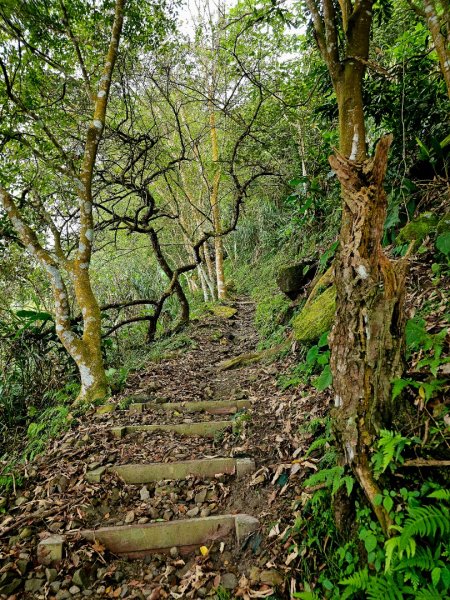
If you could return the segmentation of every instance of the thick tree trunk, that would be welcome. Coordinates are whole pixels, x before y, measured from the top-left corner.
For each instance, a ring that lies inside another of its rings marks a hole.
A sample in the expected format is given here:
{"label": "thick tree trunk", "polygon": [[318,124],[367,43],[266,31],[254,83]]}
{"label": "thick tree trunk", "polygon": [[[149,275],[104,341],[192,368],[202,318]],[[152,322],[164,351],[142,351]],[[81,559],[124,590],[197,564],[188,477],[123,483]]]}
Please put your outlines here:
{"label": "thick tree trunk", "polygon": [[79,352],[71,353],[79,369],[81,384],[81,390],[76,403],[83,403],[105,398],[108,393],[109,387],[105,373],[101,345],[101,318],[100,309],[92,289],[88,270],[75,260],[72,276],[77,305],[81,308],[83,323],[82,345]]}
{"label": "thick tree trunk", "polygon": [[374,158],[358,164],[340,154],[330,157],[330,163],[341,183],[344,206],[339,250],[335,263],[335,281],[337,292],[337,310],[335,323],[330,339],[335,405],[334,425],[347,460],[367,495],[385,531],[390,524],[385,509],[374,504],[374,496],[380,491],[372,476],[369,461],[369,451],[375,437],[382,425],[390,422],[393,410],[391,398],[391,381],[401,375],[404,344],[404,296],[406,269],[406,261],[391,262],[384,254],[381,246],[386,210],[386,198],[383,188],[383,183],[392,136],[386,136],[379,141]]}

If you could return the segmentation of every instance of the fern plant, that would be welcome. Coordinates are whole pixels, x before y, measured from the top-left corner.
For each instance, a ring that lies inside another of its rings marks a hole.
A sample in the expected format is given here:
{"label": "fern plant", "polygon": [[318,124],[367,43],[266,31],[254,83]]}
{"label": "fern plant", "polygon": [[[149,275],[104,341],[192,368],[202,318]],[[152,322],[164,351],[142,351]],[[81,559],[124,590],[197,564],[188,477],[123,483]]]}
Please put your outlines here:
{"label": "fern plant", "polygon": [[406,445],[411,444],[411,440],[397,433],[386,430],[381,430],[379,439],[378,439],[375,452],[371,459],[374,469],[374,474],[376,478],[379,478],[381,474],[385,472],[388,467],[394,468],[396,463],[403,462],[401,454]]}
{"label": "fern plant", "polygon": [[450,501],[450,490],[440,489],[428,494],[427,498],[437,502],[416,506],[408,506],[406,510],[407,514],[403,524],[392,527],[398,534],[385,542],[385,564],[384,573],[372,574],[365,568],[340,581],[345,587],[342,599],[350,598],[362,591],[369,600],[378,598],[407,600],[411,599],[434,600],[448,598],[450,589],[450,567],[448,561],[450,554],[450,513],[448,505]]}

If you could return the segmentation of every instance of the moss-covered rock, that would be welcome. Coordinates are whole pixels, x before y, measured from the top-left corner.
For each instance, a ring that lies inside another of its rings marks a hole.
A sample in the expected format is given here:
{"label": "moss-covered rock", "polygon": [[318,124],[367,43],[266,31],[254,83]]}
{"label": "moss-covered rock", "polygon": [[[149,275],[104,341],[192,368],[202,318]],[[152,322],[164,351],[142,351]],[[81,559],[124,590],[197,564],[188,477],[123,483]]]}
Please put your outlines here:
{"label": "moss-covered rock", "polygon": [[231,318],[237,313],[237,309],[227,306],[213,306],[211,310],[215,316],[226,319],[230,319]]}
{"label": "moss-covered rock", "polygon": [[321,294],[299,313],[293,323],[293,331],[294,337],[297,341],[306,342],[311,342],[319,339],[322,334],[330,329],[333,322],[336,306],[336,291],[335,286],[331,286]]}
{"label": "moss-covered rock", "polygon": [[435,231],[438,224],[438,217],[430,212],[425,212],[402,228],[399,233],[396,241],[397,245],[409,243],[414,241],[416,242],[415,246],[418,247],[422,242],[426,236]]}

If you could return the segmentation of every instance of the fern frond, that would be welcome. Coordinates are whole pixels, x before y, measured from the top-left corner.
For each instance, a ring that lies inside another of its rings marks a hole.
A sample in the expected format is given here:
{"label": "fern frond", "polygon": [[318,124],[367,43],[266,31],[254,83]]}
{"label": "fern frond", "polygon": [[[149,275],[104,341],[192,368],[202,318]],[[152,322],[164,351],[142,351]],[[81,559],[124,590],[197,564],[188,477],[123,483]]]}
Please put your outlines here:
{"label": "fern frond", "polygon": [[352,591],[366,590],[370,580],[369,574],[367,568],[356,572],[349,577],[340,581],[339,583],[348,586],[352,588]]}
{"label": "fern frond", "polygon": [[428,536],[435,536],[439,531],[442,536],[450,534],[450,516],[449,511],[446,507],[428,506],[423,506],[409,509],[409,516],[402,530],[400,537],[399,548],[403,550],[407,547],[409,540],[414,536],[418,535],[423,537]]}
{"label": "fern frond", "polygon": [[367,588],[367,600],[403,600],[404,597],[402,592],[399,588],[394,580],[391,576],[380,576],[376,577],[374,576],[370,578]]}
{"label": "fern frond", "polygon": [[440,490],[436,490],[428,495],[429,498],[439,499],[438,500],[450,502],[450,489],[438,489]]}
{"label": "fern frond", "polygon": [[323,437],[319,437],[318,439],[314,440],[310,446],[309,447],[305,454],[306,457],[310,456],[313,451],[322,448],[327,444],[329,440],[328,439]]}
{"label": "fern frond", "polygon": [[415,597],[415,600],[443,600],[443,598],[442,594],[432,587],[430,585],[428,588],[418,591]]}
{"label": "fern frond", "polygon": [[393,568],[393,571],[398,571],[400,570],[417,568],[421,570],[430,571],[436,566],[436,561],[433,555],[432,551],[429,547],[425,547],[419,546],[416,551],[415,555],[403,559],[400,564]]}

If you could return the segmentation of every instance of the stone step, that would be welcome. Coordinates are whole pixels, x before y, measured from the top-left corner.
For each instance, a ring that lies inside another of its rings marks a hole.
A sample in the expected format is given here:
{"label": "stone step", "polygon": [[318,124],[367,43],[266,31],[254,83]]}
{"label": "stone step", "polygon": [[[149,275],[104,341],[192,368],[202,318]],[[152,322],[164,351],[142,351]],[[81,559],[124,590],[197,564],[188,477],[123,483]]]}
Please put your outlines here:
{"label": "stone step", "polygon": [[191,460],[168,463],[128,464],[110,467],[100,467],[86,473],[86,479],[91,483],[99,483],[104,472],[111,472],[116,474],[128,484],[142,484],[167,480],[181,480],[191,475],[209,478],[221,473],[234,474],[239,478],[255,471],[255,461],[250,458],[212,458],[208,459]]}
{"label": "stone step", "polygon": [[218,401],[202,401],[180,402],[170,402],[158,403],[153,401],[145,402],[132,403],[129,407],[130,412],[137,413],[141,413],[145,410],[156,410],[161,409],[169,411],[176,411],[190,413],[201,412],[205,412],[209,414],[233,414],[242,409],[251,407],[251,400],[220,400]]}
{"label": "stone step", "polygon": [[217,540],[234,534],[239,545],[253,532],[259,527],[259,520],[246,514],[238,514],[236,515],[222,515],[140,525],[134,525],[99,528],[95,530],[84,530],[80,532],[82,537],[91,541],[99,542],[110,551],[117,555],[132,558],[139,558],[154,552],[164,552],[173,547],[177,547],[180,553],[186,553]]}
{"label": "stone step", "polygon": [[124,435],[137,432],[156,432],[161,431],[177,433],[181,435],[190,436],[214,437],[218,433],[233,426],[232,421],[207,421],[202,422],[175,424],[136,425],[115,427],[110,429],[111,433],[118,438],[122,438]]}

